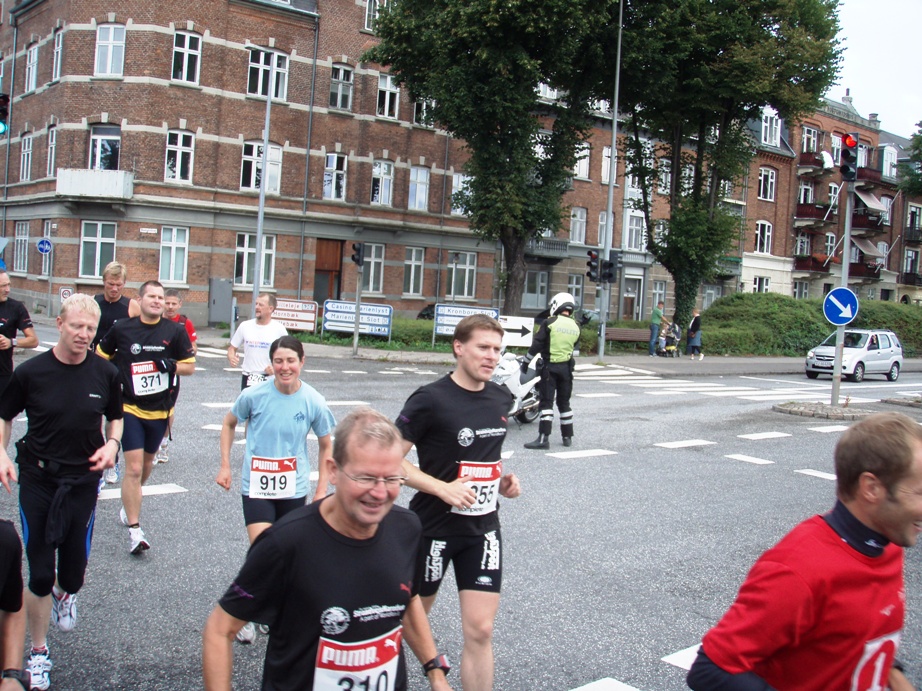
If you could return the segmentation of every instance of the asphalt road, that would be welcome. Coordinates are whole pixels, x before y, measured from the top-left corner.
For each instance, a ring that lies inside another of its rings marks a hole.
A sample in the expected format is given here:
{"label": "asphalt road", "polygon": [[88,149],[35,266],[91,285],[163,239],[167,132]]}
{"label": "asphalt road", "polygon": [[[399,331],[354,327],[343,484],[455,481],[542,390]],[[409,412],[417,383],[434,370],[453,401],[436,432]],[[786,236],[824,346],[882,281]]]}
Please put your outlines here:
{"label": "asphalt road", "polygon": [[[752,562],[796,523],[833,505],[832,449],[846,423],[777,414],[770,405],[822,386],[795,374],[659,374],[621,363],[604,369],[583,363],[575,389],[576,442],[565,450],[556,436],[550,452],[524,450],[522,444],[536,436],[536,425],[510,428],[505,449],[514,452],[505,467],[521,477],[523,497],[503,502],[504,592],[496,627],[496,690],[569,689],[665,691],[684,689],[684,669],[661,659],[694,646],[728,606]],[[241,564],[247,545],[239,497],[239,471],[230,494],[213,483],[218,464],[218,424],[238,391],[239,378],[217,352],[204,347],[196,375],[184,380],[170,462],[156,468],[149,484],[166,492],[145,498],[142,523],[154,546],[140,558],[129,555],[126,530],[117,524],[118,498],[101,498],[78,628],[70,634],[50,632],[55,691],[200,689],[200,638],[203,622]],[[302,377],[326,396],[338,418],[361,401],[394,417],[411,391],[448,371],[442,363],[413,364],[310,357]],[[921,552],[907,553],[908,616],[901,654],[915,683],[922,681]],[[442,649],[457,663],[462,645],[455,592],[445,587],[430,618]],[[907,372],[896,384],[871,380],[842,388],[865,408],[884,409],[876,399],[922,392],[922,376]],[[251,646],[236,646],[235,689],[258,689],[265,636]],[[2,494],[0,517],[16,518],[15,498]],[[415,664],[411,663],[411,690],[426,688]],[[14,437],[25,428],[17,421]]]}

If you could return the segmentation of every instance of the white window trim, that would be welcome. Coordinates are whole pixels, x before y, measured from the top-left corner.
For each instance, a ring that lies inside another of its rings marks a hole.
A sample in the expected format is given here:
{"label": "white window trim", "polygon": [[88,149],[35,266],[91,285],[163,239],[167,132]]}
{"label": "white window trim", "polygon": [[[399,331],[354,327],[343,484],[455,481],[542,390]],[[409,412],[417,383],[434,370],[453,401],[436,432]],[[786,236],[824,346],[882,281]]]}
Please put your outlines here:
{"label": "white window trim", "polygon": [[[124,25],[118,24],[101,24],[97,28],[94,75],[100,77],[122,77],[124,72],[124,62],[126,43],[126,30]],[[100,64],[104,61],[101,57],[103,47],[105,51],[105,64]],[[113,38],[120,33],[121,39]],[[102,38],[108,32],[110,37]],[[118,53],[118,58],[114,57]]]}
{"label": "white window trim", "polygon": [[[162,226],[161,233],[159,268],[158,275],[161,283],[185,284],[187,280],[187,275],[189,248],[189,227]],[[168,261],[172,276],[164,274],[164,255],[168,255]],[[177,263],[181,263],[180,277],[175,278]],[[182,252],[181,262],[177,262],[176,258],[177,250]],[[181,230],[185,238],[181,241],[176,238]],[[171,238],[165,239],[169,231]]]}
{"label": "white window trim", "polygon": [[380,11],[380,8],[387,6],[389,0],[367,0],[364,25],[364,29],[368,31],[374,31],[374,25]]}
{"label": "white window trim", "polygon": [[409,246],[405,248],[404,275],[403,296],[408,297],[422,297],[424,286],[425,249],[421,247],[413,247]]}
{"label": "white window trim", "polygon": [[576,155],[576,161],[573,170],[573,177],[580,179],[589,179],[590,175],[590,146],[588,142],[583,142],[577,146]]}
{"label": "white window trim", "polygon": [[24,78],[24,93],[28,93],[36,90],[37,86],[38,70],[38,63],[39,45],[36,43],[31,45],[27,48]]}
{"label": "white window trim", "polygon": [[[249,46],[250,55],[248,64],[247,79],[247,95],[258,98],[265,98],[269,91],[269,80],[272,69],[272,61],[275,60],[275,81],[271,88],[274,101],[287,101],[287,96],[289,61],[287,54],[263,47]],[[256,79],[256,90],[252,89],[253,77],[255,73]]]}
{"label": "white window trim", "polygon": [[[758,199],[765,201],[770,201],[774,202],[777,194],[777,173],[774,168],[760,167],[759,170]],[[763,177],[767,179],[767,183],[764,185],[768,189],[763,191]]]}
{"label": "white window trim", "polygon": [[[199,84],[201,63],[201,55],[202,37],[197,33],[186,31],[175,31],[171,69],[171,81],[186,84]],[[174,73],[174,67],[177,59],[177,55],[181,56],[182,66],[182,77],[176,77]],[[189,60],[194,58],[194,74],[191,79],[186,78],[189,71]],[[177,45],[177,40],[180,36],[184,37],[184,45]],[[193,41],[197,42],[198,48],[189,47]]]}
{"label": "white window trim", "polygon": [[366,242],[364,264],[362,276],[362,294],[370,294],[379,295],[383,294],[383,286],[385,265],[385,245],[378,243],[370,243]]}
{"label": "white window trim", "polygon": [[399,112],[400,90],[393,75],[385,74],[379,75],[376,108],[376,113],[377,117],[393,120],[399,119]]}
{"label": "white window trim", "polygon": [[46,177],[56,177],[56,143],[57,127],[49,127],[47,133],[47,152]]}
{"label": "white window trim", "polygon": [[392,206],[393,202],[394,172],[394,166],[393,162],[384,160],[377,160],[373,162],[371,193],[370,203],[373,205],[386,206]]}
{"label": "white window trim", "polygon": [[[98,221],[85,221],[81,222],[79,266],[78,270],[80,278],[100,278],[103,270],[107,264],[115,259],[117,231],[117,223]],[[94,247],[94,264],[92,273],[84,273],[83,270],[85,262],[87,247]],[[104,227],[111,227],[113,231],[111,238],[102,237],[102,231]],[[103,257],[103,246],[111,246],[111,256]],[[85,234],[87,229],[95,226],[95,233],[92,237]]]}
{"label": "white window trim", "polygon": [[16,273],[28,273],[29,255],[29,243],[30,223],[27,221],[16,221],[14,229],[14,239],[13,266],[12,271]]}
{"label": "white window trim", "polygon": [[[334,110],[351,111],[352,107],[354,88],[354,70],[351,66],[342,64],[335,64],[331,66],[330,97],[329,107]],[[344,97],[347,101],[346,105],[342,104]],[[334,93],[336,97],[334,106]]]}
{"label": "white window trim", "polygon": [[569,232],[569,242],[577,244],[586,244],[587,221],[588,211],[585,207],[572,206],[571,210]]}
{"label": "white window trim", "polygon": [[53,54],[52,81],[56,81],[60,80],[62,73],[63,47],[63,40],[64,32],[60,29],[54,32],[53,47]]}
{"label": "white window trim", "polygon": [[[476,294],[477,255],[473,252],[453,252],[449,254],[458,256],[458,262],[449,261],[447,268],[448,272],[447,286],[451,292],[449,296],[453,299],[474,299]],[[462,290],[458,292],[458,277],[460,281]],[[458,275],[454,274],[457,268]]]}
{"label": "white window trim", "polygon": [[756,222],[756,227],[754,249],[754,253],[768,255],[772,255],[773,229],[773,225],[767,221],[761,220]]}
{"label": "white window trim", "polygon": [[[252,281],[247,282],[248,275],[255,273],[255,266],[251,267],[256,258],[256,233],[237,233],[235,249],[234,280],[234,287],[253,288]],[[267,234],[263,236],[263,257],[265,265],[262,267],[261,288],[272,288],[274,284],[275,261],[277,241],[276,236]],[[242,260],[241,265],[240,282],[238,282],[237,270],[238,259]]]}
{"label": "white window trim", "polygon": [[[339,201],[346,201],[348,174],[348,157],[342,153],[327,153],[325,156],[325,163],[322,195],[324,199]],[[340,194],[335,193],[340,190]],[[336,183],[341,180],[340,184]]]}
{"label": "white window trim", "polygon": [[412,166],[410,172],[410,178],[408,202],[408,210],[428,211],[430,179],[430,170],[423,166]]}
{"label": "white window trim", "polygon": [[[98,125],[91,128],[89,169],[98,170],[108,170],[99,165],[101,161],[102,152],[101,141],[117,141],[118,156],[120,160],[121,129],[117,126]],[[119,169],[117,164],[112,170]],[[102,130],[112,130],[104,132]]]}
{"label": "white window trim", "polygon": [[[194,177],[194,161],[195,137],[193,133],[183,130],[171,130],[167,132],[164,177],[164,181],[176,184],[191,185]],[[181,172],[183,168],[182,162],[184,157],[188,157],[188,178],[183,178]],[[174,157],[175,168],[172,177],[169,163],[171,152]],[[171,139],[175,135],[176,143],[171,143]],[[185,143],[188,138],[189,144]]]}
{"label": "white window trim", "polygon": [[21,151],[20,182],[30,181],[32,178],[32,162],[33,136],[30,134],[22,136],[20,141]]}
{"label": "white window trim", "polygon": [[[253,191],[260,191],[260,186],[262,163],[262,153],[263,143],[255,141],[244,142],[242,151],[240,185],[240,190]],[[280,194],[282,165],[282,147],[270,143],[268,151],[268,161],[269,173],[266,179],[266,194]],[[251,162],[251,172],[248,185],[244,185],[244,170],[247,161]],[[248,147],[254,152],[248,156],[247,152]],[[259,173],[260,180],[256,180]],[[272,183],[275,177],[275,184]]]}

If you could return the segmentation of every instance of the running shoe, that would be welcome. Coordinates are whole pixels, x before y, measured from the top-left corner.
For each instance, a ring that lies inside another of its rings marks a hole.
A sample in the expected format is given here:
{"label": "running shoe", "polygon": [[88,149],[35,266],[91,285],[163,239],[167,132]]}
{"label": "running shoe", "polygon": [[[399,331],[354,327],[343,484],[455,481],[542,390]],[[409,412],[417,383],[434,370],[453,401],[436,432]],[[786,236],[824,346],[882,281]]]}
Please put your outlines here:
{"label": "running shoe", "polygon": [[270,629],[269,625],[263,624],[258,624],[258,629],[259,633],[266,635],[268,635],[270,631]]}
{"label": "running shoe", "polygon": [[59,589],[54,585],[52,595],[52,621],[57,628],[63,632],[67,632],[72,631],[75,627],[77,619],[77,595],[68,593]]}
{"label": "running shoe", "polygon": [[106,469],[104,472],[104,479],[106,484],[115,484],[119,481],[121,476],[120,465],[117,459],[114,467]]}
{"label": "running shoe", "polygon": [[160,448],[157,453],[155,459],[155,463],[168,463],[169,459],[169,442],[165,439],[161,444]]}
{"label": "running shoe", "polygon": [[119,512],[119,523],[125,526],[129,525],[126,512],[123,506]]}
{"label": "running shoe", "polygon": [[53,665],[50,659],[49,651],[46,646],[45,650],[38,651],[34,649],[32,650],[26,665],[31,677],[31,690],[46,691],[50,686],[50,677],[49,672]]}
{"label": "running shoe", "polygon": [[248,622],[236,633],[236,640],[242,644],[250,644],[254,642],[256,637],[256,632],[254,622]]}
{"label": "running shoe", "polygon": [[129,527],[128,531],[131,543],[130,552],[133,555],[137,555],[149,549],[151,545],[146,539],[143,531],[140,527],[134,528]]}

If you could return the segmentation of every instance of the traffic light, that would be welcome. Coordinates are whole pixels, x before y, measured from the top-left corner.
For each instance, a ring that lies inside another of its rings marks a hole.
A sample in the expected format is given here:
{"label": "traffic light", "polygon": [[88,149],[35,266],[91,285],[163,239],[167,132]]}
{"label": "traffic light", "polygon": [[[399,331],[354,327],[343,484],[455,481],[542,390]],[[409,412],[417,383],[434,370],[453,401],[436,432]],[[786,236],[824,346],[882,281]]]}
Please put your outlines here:
{"label": "traffic light", "polygon": [[587,274],[588,278],[592,281],[598,283],[600,279],[599,276],[599,252],[592,250],[586,251],[589,258],[587,264],[588,269]]}
{"label": "traffic light", "polygon": [[602,283],[611,283],[615,282],[616,276],[615,265],[613,261],[607,260],[602,260],[600,268],[600,278]]}
{"label": "traffic light", "polygon": [[365,250],[364,243],[353,243],[353,248],[354,252],[351,257],[351,259],[354,263],[360,267],[364,266],[364,258]]}
{"label": "traffic light", "polygon": [[10,98],[8,94],[0,94],[0,135],[6,134],[9,129],[8,119]]}
{"label": "traffic light", "polygon": [[840,156],[841,160],[840,171],[844,181],[855,181],[857,178],[859,133],[847,133],[842,141],[842,150]]}

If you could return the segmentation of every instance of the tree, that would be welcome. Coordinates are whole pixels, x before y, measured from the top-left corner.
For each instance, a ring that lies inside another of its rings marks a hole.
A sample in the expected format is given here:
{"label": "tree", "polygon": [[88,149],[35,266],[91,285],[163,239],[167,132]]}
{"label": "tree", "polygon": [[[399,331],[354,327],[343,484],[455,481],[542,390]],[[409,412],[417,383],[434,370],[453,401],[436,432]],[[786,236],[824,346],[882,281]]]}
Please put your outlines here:
{"label": "tree", "polygon": [[[761,117],[763,107],[769,106],[790,121],[818,107],[820,97],[834,81],[840,60],[837,11],[838,0],[632,0],[626,5],[622,100],[629,124],[628,165],[641,184],[640,206],[649,228],[653,228],[650,191],[667,169],[671,171],[669,183],[670,214],[661,233],[648,233],[647,248],[674,278],[676,309],[682,324],[688,321],[701,283],[712,276],[720,258],[731,248],[741,221],[725,212],[720,203],[722,184],[740,180],[746,174],[755,148],[745,123]],[[658,156],[671,165],[656,165]]]}
{"label": "tree", "polygon": [[[598,75],[603,71],[604,47],[611,38],[615,0],[399,0],[383,10],[374,27],[381,41],[362,58],[388,67],[415,100],[426,99],[433,103],[432,116],[440,127],[464,142],[470,157],[465,170],[470,177],[468,187],[454,200],[467,212],[473,232],[482,238],[502,242],[507,269],[504,293],[505,313],[519,313],[526,274],[525,251],[528,241],[560,228],[563,211],[560,203],[575,164],[577,146],[586,138],[592,124],[591,107]],[[539,83],[557,91],[559,98],[538,98]]]}
{"label": "tree", "polygon": [[898,166],[900,175],[900,189],[908,196],[922,196],[922,121],[916,124],[919,129],[910,139],[909,156],[909,161],[902,163]]}

